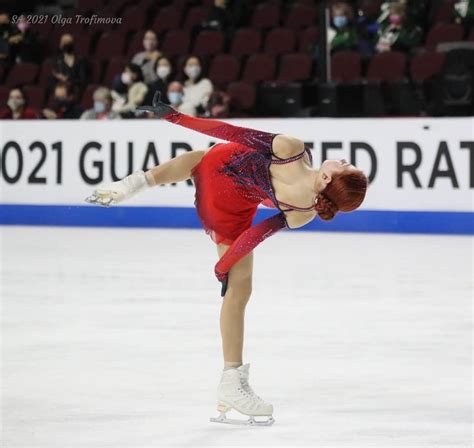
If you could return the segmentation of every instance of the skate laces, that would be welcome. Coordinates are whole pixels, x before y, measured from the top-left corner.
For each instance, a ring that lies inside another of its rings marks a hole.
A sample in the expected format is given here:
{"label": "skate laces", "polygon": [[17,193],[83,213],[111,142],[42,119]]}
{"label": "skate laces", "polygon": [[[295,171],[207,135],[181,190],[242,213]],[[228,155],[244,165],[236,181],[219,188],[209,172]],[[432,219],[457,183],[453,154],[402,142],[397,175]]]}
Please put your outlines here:
{"label": "skate laces", "polygon": [[248,367],[241,370],[240,371],[240,382],[242,387],[247,393],[250,397],[251,398],[263,403],[265,401],[255,393],[251,387],[248,381],[249,377]]}

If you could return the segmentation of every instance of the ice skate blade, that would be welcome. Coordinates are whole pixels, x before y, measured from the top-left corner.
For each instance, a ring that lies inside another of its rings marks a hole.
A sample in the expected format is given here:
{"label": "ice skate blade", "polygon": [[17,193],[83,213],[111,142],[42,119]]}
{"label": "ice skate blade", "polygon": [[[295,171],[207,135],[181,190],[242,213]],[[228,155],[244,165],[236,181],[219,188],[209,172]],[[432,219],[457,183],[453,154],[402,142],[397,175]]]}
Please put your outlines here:
{"label": "ice skate blade", "polygon": [[218,417],[214,418],[210,418],[210,422],[222,423],[245,426],[271,426],[275,421],[272,416],[269,416],[267,420],[263,421],[255,420],[255,417],[251,416],[247,420],[229,419],[226,417],[225,413],[221,413]]}

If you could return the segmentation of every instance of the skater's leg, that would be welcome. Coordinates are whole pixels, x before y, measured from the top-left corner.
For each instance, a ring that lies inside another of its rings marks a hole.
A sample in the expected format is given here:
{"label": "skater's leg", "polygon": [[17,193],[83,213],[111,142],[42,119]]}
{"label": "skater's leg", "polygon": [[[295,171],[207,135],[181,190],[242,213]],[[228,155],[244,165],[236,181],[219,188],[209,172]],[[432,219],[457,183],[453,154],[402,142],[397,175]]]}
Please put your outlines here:
{"label": "skater's leg", "polygon": [[186,180],[190,178],[192,168],[197,165],[208,150],[196,150],[184,153],[162,164],[156,166],[152,168],[145,173],[147,177],[148,184],[152,186],[157,185],[178,182]]}
{"label": "skater's leg", "polygon": [[[223,347],[223,352],[225,365],[232,366],[230,363],[235,363],[235,366],[242,364],[242,358],[244,334],[244,327],[245,307],[251,295],[252,287],[253,252],[250,252],[232,267],[229,273],[228,287],[222,303],[220,319],[220,324]],[[223,244],[217,245],[219,257],[221,257],[230,246]]]}

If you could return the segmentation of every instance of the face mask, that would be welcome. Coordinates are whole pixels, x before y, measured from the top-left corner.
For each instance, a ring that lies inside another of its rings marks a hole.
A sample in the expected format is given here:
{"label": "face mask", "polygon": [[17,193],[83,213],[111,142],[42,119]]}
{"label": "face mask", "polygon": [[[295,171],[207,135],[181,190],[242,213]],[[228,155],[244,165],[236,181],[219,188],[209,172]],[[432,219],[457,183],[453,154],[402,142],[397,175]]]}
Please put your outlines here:
{"label": "face mask", "polygon": [[348,20],[346,16],[334,16],[333,18],[333,22],[336,28],[342,28],[346,26],[348,22]]}
{"label": "face mask", "polygon": [[185,68],[185,73],[190,79],[194,79],[198,77],[200,75],[201,71],[201,67],[196,65],[192,65]]}
{"label": "face mask", "polygon": [[130,72],[123,72],[121,76],[121,80],[123,84],[128,85],[130,85],[132,82],[132,76]]}
{"label": "face mask", "polygon": [[64,53],[73,53],[74,49],[74,45],[73,43],[69,43],[62,46],[61,49]]}
{"label": "face mask", "polygon": [[182,100],[182,96],[183,96],[181,92],[174,91],[168,93],[168,97],[172,105],[176,105],[181,104]]}
{"label": "face mask", "polygon": [[19,30],[23,33],[24,32],[28,29],[29,29],[30,25],[28,22],[19,22],[17,26]]}
{"label": "face mask", "polygon": [[93,105],[95,113],[100,114],[104,112],[105,110],[105,104],[101,101],[94,101],[94,105]]}
{"label": "face mask", "polygon": [[169,66],[161,65],[162,66],[158,66],[156,72],[158,77],[162,79],[166,78],[170,74],[171,70]]}
{"label": "face mask", "polygon": [[396,14],[392,14],[391,16],[390,14],[389,20],[392,25],[399,25],[401,23],[401,19],[400,15]]}
{"label": "face mask", "polygon": [[56,107],[59,109],[63,109],[61,108],[67,109],[71,105],[71,101],[65,98],[55,98],[54,102]]}
{"label": "face mask", "polygon": [[16,111],[24,105],[24,101],[25,100],[12,98],[7,101],[7,104],[10,109],[14,111]]}

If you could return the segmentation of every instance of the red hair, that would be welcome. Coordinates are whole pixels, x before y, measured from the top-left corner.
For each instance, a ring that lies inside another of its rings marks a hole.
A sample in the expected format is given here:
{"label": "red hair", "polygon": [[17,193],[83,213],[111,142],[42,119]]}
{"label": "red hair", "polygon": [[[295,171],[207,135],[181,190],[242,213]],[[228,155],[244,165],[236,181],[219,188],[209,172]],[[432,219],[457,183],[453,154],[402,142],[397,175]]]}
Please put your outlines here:
{"label": "red hair", "polygon": [[359,207],[363,201],[365,197],[368,184],[368,180],[365,174],[359,170],[350,170],[334,175],[332,179],[323,191],[319,194],[315,209],[322,220],[331,220],[338,211],[352,211]]}

